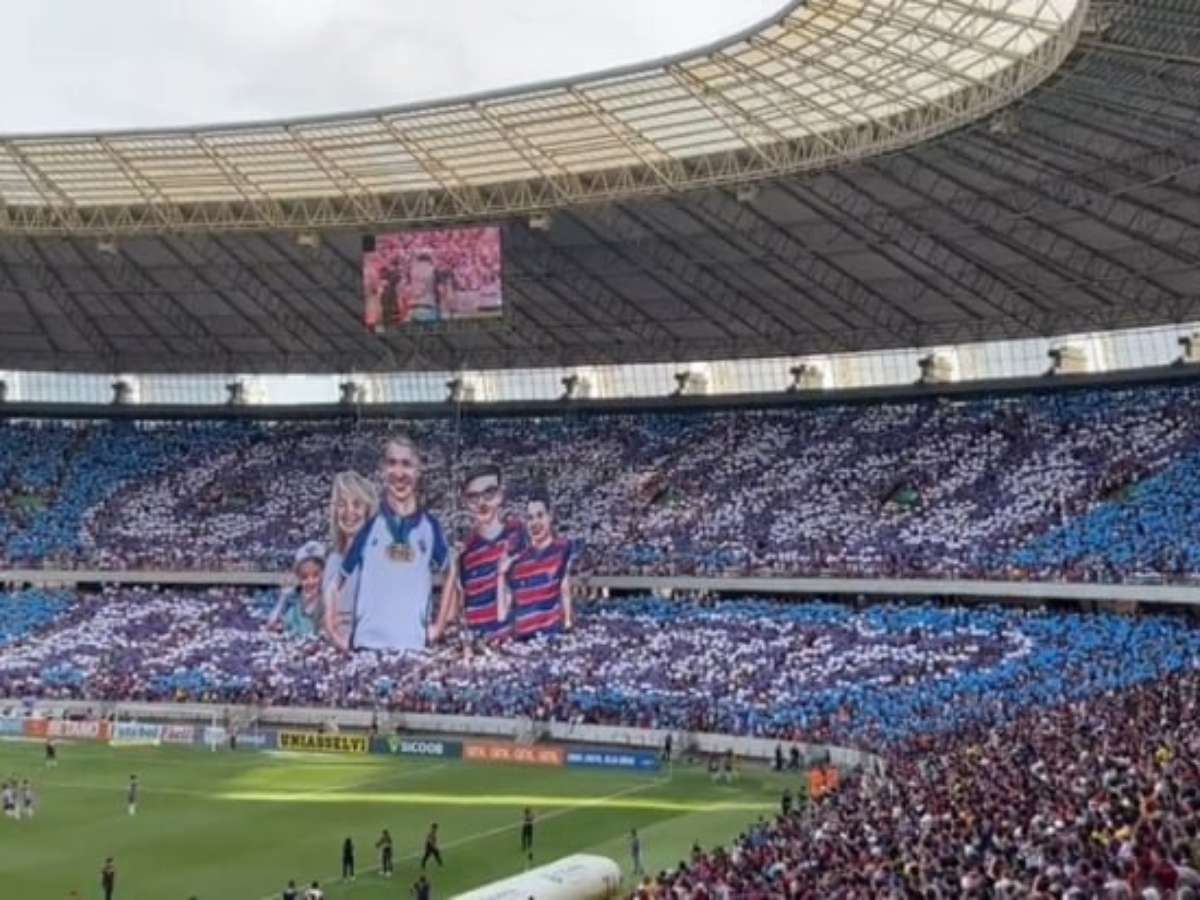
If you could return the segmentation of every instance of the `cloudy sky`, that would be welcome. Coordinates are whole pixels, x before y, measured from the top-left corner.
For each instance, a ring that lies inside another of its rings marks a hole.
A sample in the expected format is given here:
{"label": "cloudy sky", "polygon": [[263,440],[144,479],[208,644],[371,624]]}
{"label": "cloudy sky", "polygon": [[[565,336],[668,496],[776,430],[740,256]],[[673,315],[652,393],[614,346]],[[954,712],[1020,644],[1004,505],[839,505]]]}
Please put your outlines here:
{"label": "cloudy sky", "polygon": [[265,0],[10,0],[1,4],[6,39],[0,58],[0,134],[221,122],[331,112],[423,100],[577,74],[651,58],[704,44],[765,18],[785,5],[782,0]]}

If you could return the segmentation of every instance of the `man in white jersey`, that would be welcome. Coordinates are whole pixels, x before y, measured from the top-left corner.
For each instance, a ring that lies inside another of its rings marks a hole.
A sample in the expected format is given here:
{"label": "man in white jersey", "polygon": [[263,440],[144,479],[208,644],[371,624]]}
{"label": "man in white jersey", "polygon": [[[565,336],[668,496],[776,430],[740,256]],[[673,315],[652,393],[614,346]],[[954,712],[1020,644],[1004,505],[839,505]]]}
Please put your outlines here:
{"label": "man in white jersey", "polygon": [[450,556],[441,526],[436,519],[419,505],[421,464],[418,452],[410,438],[398,436],[387,439],[384,448],[383,470],[384,492],[379,510],[361,529],[351,544],[342,563],[338,587],[340,591],[358,573],[351,644],[352,649],[383,649],[418,650],[425,647],[434,572],[445,572]]}

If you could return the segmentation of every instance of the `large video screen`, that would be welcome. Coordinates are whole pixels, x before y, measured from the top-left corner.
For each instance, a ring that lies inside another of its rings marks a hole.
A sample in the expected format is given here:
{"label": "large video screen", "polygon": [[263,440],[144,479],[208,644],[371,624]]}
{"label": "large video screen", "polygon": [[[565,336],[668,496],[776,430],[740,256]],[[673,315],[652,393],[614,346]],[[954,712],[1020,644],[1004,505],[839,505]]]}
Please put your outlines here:
{"label": "large video screen", "polygon": [[381,440],[369,465],[329,474],[328,536],[314,535],[294,553],[292,585],[282,593],[269,621],[270,628],[296,635],[322,635],[345,650],[418,650],[446,642],[525,639],[570,628],[573,623],[570,572],[576,545],[556,524],[553,500],[543,488],[529,483],[517,494],[500,462],[477,460],[454,471],[454,494],[446,520],[423,502],[425,457],[417,443],[406,435],[391,435]]}
{"label": "large video screen", "polygon": [[364,250],[362,264],[364,300],[364,322],[370,330],[411,323],[431,323],[462,319],[498,317],[503,310],[501,236],[499,227],[478,227],[446,230],[408,232],[375,236],[372,249]]}

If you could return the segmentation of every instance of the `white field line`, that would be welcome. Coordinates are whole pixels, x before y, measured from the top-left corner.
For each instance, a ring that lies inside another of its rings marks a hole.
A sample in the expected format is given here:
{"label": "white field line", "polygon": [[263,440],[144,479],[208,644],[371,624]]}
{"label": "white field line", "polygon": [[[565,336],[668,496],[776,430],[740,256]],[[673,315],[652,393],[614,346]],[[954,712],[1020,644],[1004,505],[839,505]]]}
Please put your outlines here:
{"label": "white field line", "polygon": [[[537,818],[538,823],[602,805],[607,801],[616,799],[670,782],[669,774],[667,778],[657,778],[646,781],[595,799],[584,805],[560,808]],[[443,850],[462,846],[509,831],[517,830],[521,823],[511,823],[468,835],[442,845]],[[409,854],[395,857],[395,862],[419,859],[424,852],[416,851]],[[276,890],[264,896],[258,900],[276,900],[282,891]],[[379,871],[379,864],[356,870],[363,873],[369,873]],[[336,882],[339,878],[338,874],[321,879],[321,883]],[[301,890],[310,880],[301,879],[299,886]]]}
{"label": "white field line", "polygon": [[[419,767],[388,776],[384,776],[380,769],[375,769],[373,775],[344,784],[339,784],[315,789],[308,792],[314,794],[326,794],[349,789],[367,784],[381,777],[386,777],[391,781],[396,781],[435,771],[446,767],[448,763],[443,762]],[[40,784],[56,788],[101,792],[119,792],[123,795],[127,786],[123,783],[114,786],[45,779],[39,779]],[[143,797],[157,794],[201,797],[211,799],[222,799],[210,791],[180,788],[160,787],[147,788],[143,782],[139,790],[139,805],[143,804]]]}

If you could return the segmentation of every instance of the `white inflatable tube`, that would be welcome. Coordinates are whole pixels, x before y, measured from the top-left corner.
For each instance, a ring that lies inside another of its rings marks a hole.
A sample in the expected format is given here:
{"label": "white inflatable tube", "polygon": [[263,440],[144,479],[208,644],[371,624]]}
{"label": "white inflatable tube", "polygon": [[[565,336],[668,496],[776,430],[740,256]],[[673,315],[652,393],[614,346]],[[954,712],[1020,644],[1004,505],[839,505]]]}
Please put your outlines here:
{"label": "white inflatable tube", "polygon": [[455,896],[457,900],[552,900],[604,900],[620,895],[621,873],[618,864],[609,858],[588,854],[576,854],[557,861]]}

